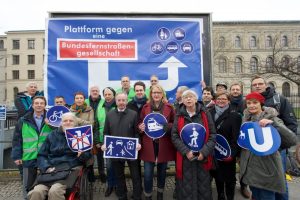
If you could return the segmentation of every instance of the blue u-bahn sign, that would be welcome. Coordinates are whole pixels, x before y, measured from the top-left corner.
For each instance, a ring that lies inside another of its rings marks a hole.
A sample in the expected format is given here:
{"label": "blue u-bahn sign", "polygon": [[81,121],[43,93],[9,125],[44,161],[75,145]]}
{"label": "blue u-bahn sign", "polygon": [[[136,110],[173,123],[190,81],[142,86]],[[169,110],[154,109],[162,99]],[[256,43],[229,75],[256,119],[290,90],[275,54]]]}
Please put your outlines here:
{"label": "blue u-bahn sign", "polygon": [[[97,85],[102,89],[108,86],[116,88],[120,87],[120,80],[122,76],[127,75],[130,77],[131,85],[136,81],[142,80],[149,86],[150,76],[154,74],[158,76],[159,82],[165,89],[170,102],[174,101],[177,87],[184,85],[194,89],[201,97],[201,91],[200,82],[203,78],[203,55],[203,46],[210,43],[207,37],[203,38],[204,32],[204,21],[202,18],[182,17],[163,18],[153,17],[142,18],[134,17],[128,18],[102,17],[82,18],[51,18],[47,20],[46,35],[46,52],[47,58],[45,64],[45,92],[51,106],[56,95],[64,95],[68,104],[73,102],[73,94],[77,91],[84,91],[87,95],[88,89],[91,85]],[[209,23],[205,20],[205,28]],[[211,34],[205,32],[207,36]]]}

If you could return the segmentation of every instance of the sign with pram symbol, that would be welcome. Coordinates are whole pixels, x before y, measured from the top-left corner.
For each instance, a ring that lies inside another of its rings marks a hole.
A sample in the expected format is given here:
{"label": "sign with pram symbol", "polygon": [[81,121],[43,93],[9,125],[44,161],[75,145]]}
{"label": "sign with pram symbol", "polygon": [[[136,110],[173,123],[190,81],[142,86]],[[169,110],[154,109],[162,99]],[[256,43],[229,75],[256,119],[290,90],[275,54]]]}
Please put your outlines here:
{"label": "sign with pram symbol", "polygon": [[143,122],[145,125],[145,132],[150,138],[155,139],[162,137],[165,133],[164,129],[164,125],[168,124],[167,123],[167,120],[162,114],[158,113],[150,113],[144,118]]}
{"label": "sign with pram symbol", "polygon": [[136,148],[138,143],[138,139],[137,138],[121,137],[111,136],[105,135],[104,138],[104,143],[106,146],[106,150],[104,153],[104,158],[111,158],[130,159],[137,159],[137,155],[138,155]]}

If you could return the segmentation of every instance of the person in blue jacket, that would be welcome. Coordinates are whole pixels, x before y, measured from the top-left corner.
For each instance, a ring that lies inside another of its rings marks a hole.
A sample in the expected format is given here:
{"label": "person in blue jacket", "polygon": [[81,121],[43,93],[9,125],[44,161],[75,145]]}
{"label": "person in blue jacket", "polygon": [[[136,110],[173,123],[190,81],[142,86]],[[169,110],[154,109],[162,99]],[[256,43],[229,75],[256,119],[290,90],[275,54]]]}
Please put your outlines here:
{"label": "person in blue jacket", "polygon": [[37,165],[42,173],[50,173],[55,171],[64,170],[68,170],[72,169],[71,173],[63,180],[59,180],[51,182],[47,182],[36,185],[33,190],[28,193],[28,199],[33,200],[42,200],[48,197],[48,200],[64,200],[66,191],[67,185],[71,185],[75,182],[79,172],[82,167],[92,156],[90,151],[82,152],[75,152],[70,149],[67,142],[65,135],[65,130],[77,126],[76,118],[74,114],[70,112],[62,114],[62,122],[61,127],[55,130],[48,135],[38,154]]}

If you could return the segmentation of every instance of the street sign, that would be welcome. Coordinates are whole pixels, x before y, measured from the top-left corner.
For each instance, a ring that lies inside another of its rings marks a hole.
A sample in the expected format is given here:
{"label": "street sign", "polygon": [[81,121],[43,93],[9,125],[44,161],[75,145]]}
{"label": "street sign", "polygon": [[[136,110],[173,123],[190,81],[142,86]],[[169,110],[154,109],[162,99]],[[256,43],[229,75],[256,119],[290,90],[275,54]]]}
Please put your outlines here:
{"label": "street sign", "polygon": [[230,146],[228,142],[224,136],[219,134],[216,134],[216,138],[215,151],[215,158],[218,160],[223,160],[231,156],[231,150]]}
{"label": "street sign", "polygon": [[0,120],[1,120],[5,121],[6,119],[6,105],[0,105]]}
{"label": "street sign", "polygon": [[150,113],[144,118],[143,122],[145,125],[145,132],[149,137],[153,139],[157,139],[161,137],[165,134],[164,128],[164,124],[165,125],[168,123],[167,120],[162,114],[158,113]]}
{"label": "street sign", "polygon": [[63,114],[69,112],[70,112],[68,108],[64,106],[54,106],[52,107],[47,111],[46,116],[49,122],[49,124],[55,127],[59,127],[61,125],[62,115]]}
{"label": "street sign", "polygon": [[104,144],[106,145],[106,149],[107,149],[104,153],[104,158],[110,158],[129,159],[137,159],[137,155],[138,155],[136,148],[137,148],[138,140],[137,138],[121,137],[111,136],[105,135],[104,138]]}
{"label": "street sign", "polygon": [[182,129],[180,135],[185,145],[194,152],[199,152],[203,146],[205,141],[206,133],[205,127],[198,123],[188,123],[190,124],[186,124]]}
{"label": "street sign", "polygon": [[90,125],[85,125],[87,126],[82,126],[69,129],[66,129],[65,134],[66,138],[68,142],[68,145],[72,151],[76,152],[87,151],[93,148],[93,137],[92,126]]}
{"label": "street sign", "polygon": [[121,88],[120,80],[122,76],[126,75],[130,77],[131,85],[136,81],[144,81],[148,87],[149,85],[150,76],[154,74],[158,76],[160,85],[165,89],[170,102],[174,101],[177,87],[183,85],[193,88],[201,97],[201,88],[200,83],[203,78],[203,46],[202,34],[203,36],[204,24],[203,19],[187,17],[185,18],[136,18],[97,17],[99,18],[52,18],[48,19],[46,28],[47,36],[47,46],[46,51],[47,59],[45,63],[45,92],[51,105],[55,96],[63,93],[68,103],[73,102],[73,94],[77,91],[82,91],[87,94],[89,86],[96,85],[102,88],[109,86],[116,88]]}
{"label": "street sign", "polygon": [[247,122],[243,123],[240,129],[240,134],[238,140],[238,145],[242,147],[243,148],[248,149],[254,154],[260,156],[264,156],[272,154],[278,150],[280,146],[281,142],[281,138],[276,128],[275,129],[272,125],[268,125],[265,127],[261,127],[258,122]]}

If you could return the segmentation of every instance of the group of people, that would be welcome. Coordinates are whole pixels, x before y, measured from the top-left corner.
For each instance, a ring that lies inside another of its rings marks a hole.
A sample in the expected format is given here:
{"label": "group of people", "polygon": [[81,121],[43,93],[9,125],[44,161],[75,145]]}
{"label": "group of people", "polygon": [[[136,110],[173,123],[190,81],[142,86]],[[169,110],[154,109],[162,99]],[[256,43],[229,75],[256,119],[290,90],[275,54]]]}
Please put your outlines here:
{"label": "group of people", "polygon": [[[92,154],[96,155],[100,180],[107,183],[105,194],[106,198],[115,190],[119,200],[127,200],[127,188],[125,178],[125,163],[129,167],[133,188],[132,199],[141,199],[143,192],[146,200],[152,199],[154,171],[155,165],[157,173],[157,191],[156,196],[158,200],[163,200],[168,162],[175,161],[176,165],[176,171],[174,197],[178,199],[212,199],[212,177],[215,181],[219,200],[233,200],[235,195],[236,177],[236,162],[240,163],[240,177],[241,191],[244,197],[250,198],[249,185],[253,199],[288,199],[288,190],[285,178],[285,162],[287,149],[291,146],[296,145],[297,122],[292,109],[286,98],[277,94],[273,88],[268,86],[262,77],[256,76],[252,79],[251,84],[252,91],[244,97],[241,85],[233,83],[227,93],[227,85],[223,83],[218,83],[215,92],[212,87],[203,87],[201,102],[197,93],[185,86],[178,86],[174,104],[170,104],[166,97],[166,93],[159,83],[158,77],[154,75],[150,77],[151,86],[147,89],[144,82],[138,81],[131,88],[129,76],[124,76],[121,80],[122,88],[115,90],[109,86],[102,90],[102,99],[98,85],[89,88],[90,96],[86,98],[83,92],[76,92],[74,96],[74,104],[68,106],[62,96],[57,96],[54,101],[56,105],[63,105],[70,107],[70,113],[65,113],[62,117],[62,123],[60,128],[51,127],[45,117],[47,101],[43,96],[39,96],[36,90],[29,92],[32,83],[28,85],[28,92],[22,95],[31,100],[31,106],[17,104],[20,116],[13,139],[13,146],[12,157],[22,173],[24,190],[24,199],[43,199],[48,192],[48,199],[64,199],[68,179],[44,184],[36,184],[37,168],[42,172],[50,172],[66,164],[71,169],[77,169],[85,163],[92,159]],[[237,142],[242,122],[257,121],[262,127],[271,124],[277,129],[281,137],[281,145],[279,150],[269,156],[258,156],[245,149],[239,147]],[[138,159],[134,160],[118,159],[103,159],[103,152],[108,149],[104,141],[104,135],[138,138]],[[68,149],[66,140],[63,136],[65,129],[81,125],[93,125],[94,152],[74,153]],[[203,145],[197,153],[193,151],[181,140],[181,134],[184,126],[191,123],[201,124],[206,131]],[[143,120],[149,113],[158,113],[164,116],[167,122],[163,127],[165,133],[162,137],[155,139],[150,138],[145,132],[146,125]],[[228,142],[231,149],[231,156],[223,160],[215,160],[214,153],[217,133],[224,136]],[[141,168],[141,160],[144,166],[143,175]],[[20,95],[16,101],[22,102]],[[145,179],[142,185],[142,175]],[[106,163],[106,172],[103,164]]]}

